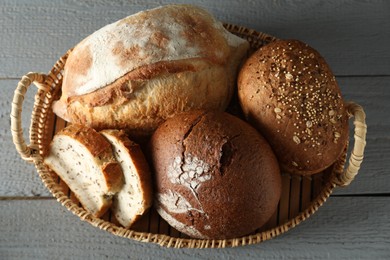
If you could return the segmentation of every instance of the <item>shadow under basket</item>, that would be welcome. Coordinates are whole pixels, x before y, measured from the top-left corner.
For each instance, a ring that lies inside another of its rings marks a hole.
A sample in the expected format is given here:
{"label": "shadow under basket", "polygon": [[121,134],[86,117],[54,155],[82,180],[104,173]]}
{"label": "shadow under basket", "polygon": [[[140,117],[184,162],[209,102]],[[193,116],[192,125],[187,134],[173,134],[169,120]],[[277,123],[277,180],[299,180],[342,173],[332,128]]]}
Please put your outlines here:
{"label": "shadow under basket", "polygon": [[[66,126],[66,122],[53,114],[51,107],[53,100],[57,97],[61,90],[63,68],[69,52],[59,59],[48,74],[28,73],[21,79],[15,91],[12,107],[11,118],[11,127],[14,145],[24,160],[34,163],[41,179],[45,185],[59,202],[82,220],[86,221],[93,225],[116,235],[138,241],[154,243],[167,247],[186,248],[219,248],[240,246],[258,243],[275,237],[287,231],[314,214],[330,195],[335,187],[348,185],[356,175],[362,162],[366,136],[365,114],[361,106],[351,102],[346,104],[349,115],[354,118],[354,143],[351,149],[348,164],[346,168],[347,152],[347,143],[343,155],[329,168],[311,176],[298,176],[282,173],[282,194],[277,210],[266,225],[252,233],[242,237],[230,239],[193,239],[181,233],[173,228],[159,216],[153,207],[133,226],[129,229],[122,228],[111,216],[111,212],[107,212],[102,218],[96,218],[85,210],[79,203],[74,195],[60,178],[43,163],[43,157],[55,133]],[[31,117],[30,134],[30,145],[25,143],[21,121],[22,106],[25,94],[31,83],[38,88]],[[260,47],[277,39],[269,35],[242,27],[225,23],[226,28],[231,32],[249,41],[252,52]]]}

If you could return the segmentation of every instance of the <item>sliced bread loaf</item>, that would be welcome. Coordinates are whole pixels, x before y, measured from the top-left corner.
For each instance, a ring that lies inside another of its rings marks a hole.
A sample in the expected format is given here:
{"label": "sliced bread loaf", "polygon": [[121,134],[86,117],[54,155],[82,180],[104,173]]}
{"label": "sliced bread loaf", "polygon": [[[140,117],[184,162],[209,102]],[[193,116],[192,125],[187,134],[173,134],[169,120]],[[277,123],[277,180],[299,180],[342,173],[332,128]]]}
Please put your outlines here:
{"label": "sliced bread loaf", "polygon": [[116,130],[104,130],[100,132],[112,145],[116,160],[121,164],[124,175],[124,185],[120,191],[114,196],[112,207],[113,214],[120,224],[125,227],[129,227],[141,216],[149,209],[152,203],[152,189],[150,172],[148,164],[139,145],[130,140],[126,135],[124,131]]}
{"label": "sliced bread loaf", "polygon": [[123,187],[123,175],[121,167],[114,157],[110,143],[100,134],[91,128],[73,124],[63,129],[55,135],[51,143],[49,152],[44,161],[68,186],[78,199],[84,208],[98,218],[105,213],[112,204],[112,197]]}

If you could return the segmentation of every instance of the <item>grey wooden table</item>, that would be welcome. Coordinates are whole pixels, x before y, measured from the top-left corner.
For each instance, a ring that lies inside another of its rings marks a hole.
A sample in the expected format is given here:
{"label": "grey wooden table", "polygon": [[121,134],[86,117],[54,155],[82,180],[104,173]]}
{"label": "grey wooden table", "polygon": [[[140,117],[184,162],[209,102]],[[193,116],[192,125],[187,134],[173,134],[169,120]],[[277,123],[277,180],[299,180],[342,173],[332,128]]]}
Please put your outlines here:
{"label": "grey wooden table", "polygon": [[[128,1],[32,0],[0,0],[0,7],[0,163],[0,259],[156,259],[193,259],[197,258],[236,259],[262,258],[269,259],[291,258],[306,259],[390,259],[390,47],[390,3],[386,1],[256,1],[249,0],[230,1],[181,1],[203,6],[221,20],[255,29],[282,38],[295,38],[306,42],[322,53],[334,71],[345,98],[361,104],[366,111],[368,128],[366,155],[361,169],[356,179],[347,188],[338,188],[318,212],[299,226],[272,240],[256,245],[226,249],[166,249],[153,244],[137,242],[117,237],[93,227],[74,216],[53,199],[40,180],[33,165],[28,164],[19,157],[11,140],[9,116],[13,92],[20,77],[30,71],[47,72],[58,58],[83,38],[101,27],[142,9],[150,8],[171,2],[159,0]],[[23,118],[24,132],[27,138],[30,114],[34,91],[29,91],[26,97]]]}

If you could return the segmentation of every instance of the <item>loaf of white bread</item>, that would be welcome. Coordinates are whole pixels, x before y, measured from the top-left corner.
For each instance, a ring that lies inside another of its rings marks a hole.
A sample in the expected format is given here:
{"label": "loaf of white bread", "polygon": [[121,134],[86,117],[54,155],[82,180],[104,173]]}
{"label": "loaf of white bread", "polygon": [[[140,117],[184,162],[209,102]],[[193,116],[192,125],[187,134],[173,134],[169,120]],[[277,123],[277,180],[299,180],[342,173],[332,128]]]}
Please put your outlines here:
{"label": "loaf of white bread", "polygon": [[152,133],[160,123],[180,112],[197,109],[225,110],[233,94],[238,69],[249,48],[247,41],[227,31],[210,13],[196,6],[180,4],[173,4],[137,13],[102,28],[86,38],[73,48],[65,64],[61,98],[53,106],[54,113],[70,122],[86,125],[98,129],[124,129],[135,135],[147,135]]}
{"label": "loaf of white bread", "polygon": [[54,136],[47,154],[44,159],[45,164],[61,178],[75,195],[86,210],[98,218],[111,208],[113,214],[120,224],[126,227],[131,226],[151,205],[152,199],[150,173],[148,165],[139,146],[130,140],[122,131],[114,130],[106,130],[100,133],[90,127],[72,124],[63,129]]}

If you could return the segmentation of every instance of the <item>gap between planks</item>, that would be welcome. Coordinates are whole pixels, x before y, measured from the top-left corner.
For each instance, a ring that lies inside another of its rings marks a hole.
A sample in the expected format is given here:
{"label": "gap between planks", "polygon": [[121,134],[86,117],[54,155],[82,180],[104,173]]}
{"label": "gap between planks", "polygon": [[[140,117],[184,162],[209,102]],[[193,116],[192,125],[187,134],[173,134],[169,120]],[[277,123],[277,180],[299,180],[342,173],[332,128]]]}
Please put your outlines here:
{"label": "gap between planks", "polygon": [[[21,201],[26,200],[53,200],[57,199],[55,197],[47,196],[0,196],[0,201],[19,200]],[[333,194],[329,196],[332,197],[368,197],[366,198],[375,197],[390,197],[390,193],[363,193],[361,194]]]}
{"label": "gap between planks", "polygon": [[[336,78],[383,78],[390,77],[390,74],[372,74],[374,75],[369,74],[365,75],[366,74],[359,75],[355,75],[355,74],[353,75],[335,75]],[[24,76],[22,75],[19,77],[0,77],[0,80],[19,80]],[[26,73],[27,75],[27,72]]]}
{"label": "gap between planks", "polygon": [[0,199],[0,201],[5,201],[18,200],[54,200],[57,198],[50,196],[36,196],[32,197],[32,196],[27,197],[21,196],[1,196]]}

